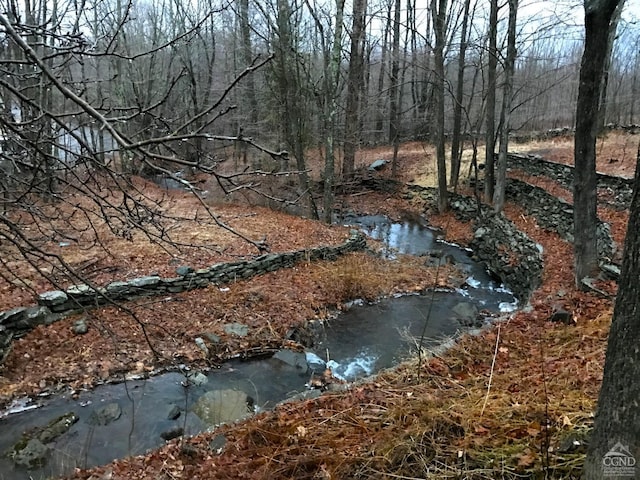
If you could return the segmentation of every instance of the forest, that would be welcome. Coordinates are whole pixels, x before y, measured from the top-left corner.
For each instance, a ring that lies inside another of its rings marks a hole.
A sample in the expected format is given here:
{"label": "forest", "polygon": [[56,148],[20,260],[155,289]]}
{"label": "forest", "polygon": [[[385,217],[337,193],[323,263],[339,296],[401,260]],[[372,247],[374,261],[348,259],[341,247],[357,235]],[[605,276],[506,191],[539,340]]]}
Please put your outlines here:
{"label": "forest", "polygon": [[639,358],[639,190],[640,6],[637,0],[532,1],[506,0],[192,0],[1,0],[0,19],[0,480],[43,478],[111,479],[244,478],[348,479],[353,478],[638,478],[640,453]]}

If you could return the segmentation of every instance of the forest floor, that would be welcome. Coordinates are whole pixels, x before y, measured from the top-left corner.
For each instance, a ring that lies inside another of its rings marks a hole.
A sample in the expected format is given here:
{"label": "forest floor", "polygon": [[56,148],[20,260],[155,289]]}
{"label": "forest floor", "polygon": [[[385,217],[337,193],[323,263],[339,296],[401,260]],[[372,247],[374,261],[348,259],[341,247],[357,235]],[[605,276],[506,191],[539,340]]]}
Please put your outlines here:
{"label": "forest floor", "polygon": [[[542,286],[532,295],[529,308],[517,312],[478,335],[464,337],[452,348],[427,362],[409,361],[365,383],[312,400],[287,404],[239,423],[183,440],[174,440],[158,450],[73,475],[77,479],[280,478],[313,479],[387,478],[518,478],[522,475],[574,478],[579,474],[584,455],[582,440],[590,428],[599,388],[613,301],[574,289],[571,245],[552,232],[544,230],[517,205],[507,204],[505,214],[544,248],[545,271]],[[314,262],[228,285],[229,291],[214,287],[179,294],[156,302],[143,301],[130,304],[139,320],[150,326],[151,340],[163,357],[156,359],[141,337],[139,325],[118,307],[105,307],[89,313],[90,329],[87,335],[75,335],[70,331],[76,316],[39,328],[18,340],[0,372],[0,405],[22,395],[65,388],[85,389],[126,372],[140,373],[185,362],[206,367],[206,360],[192,340],[203,331],[219,333],[227,355],[262,347],[287,345],[286,332],[313,319],[326,319],[347,300],[357,297],[369,299],[456,282],[454,269],[437,271],[408,256],[392,263],[360,252],[332,261]],[[79,248],[57,247],[73,265],[87,265],[96,284],[153,273],[170,274],[178,263],[196,268],[257,253],[245,242],[194,215],[192,223],[179,231],[194,247],[172,252],[155,247],[142,238],[109,240],[98,257]],[[215,203],[216,215],[252,239],[265,239],[273,253],[342,242],[349,236],[346,228],[318,223],[262,208]],[[600,144],[598,170],[627,177],[633,174],[638,137],[611,133]],[[362,213],[423,213],[418,207],[390,194],[360,192],[340,199],[344,207]],[[410,143],[400,148],[401,180],[425,184],[434,153],[422,144]],[[33,292],[51,287],[25,268],[27,284],[0,280],[0,310],[33,302]],[[572,139],[560,138],[517,148],[571,164]],[[449,214],[428,218],[430,223],[443,229],[447,239],[463,244],[470,240],[472,229]],[[600,215],[612,224],[614,239],[622,246],[628,215],[601,207]],[[168,208],[191,213],[201,208],[180,192],[156,192],[169,199]],[[572,195],[552,179],[511,172],[568,200]],[[236,320],[250,326],[250,336],[241,339],[226,337],[222,325]],[[389,156],[390,149],[378,148],[360,152],[359,165]],[[559,306],[573,314],[571,325],[547,321]],[[220,455],[208,446],[212,439],[222,433],[228,441]],[[145,185],[147,193],[157,187]]]}

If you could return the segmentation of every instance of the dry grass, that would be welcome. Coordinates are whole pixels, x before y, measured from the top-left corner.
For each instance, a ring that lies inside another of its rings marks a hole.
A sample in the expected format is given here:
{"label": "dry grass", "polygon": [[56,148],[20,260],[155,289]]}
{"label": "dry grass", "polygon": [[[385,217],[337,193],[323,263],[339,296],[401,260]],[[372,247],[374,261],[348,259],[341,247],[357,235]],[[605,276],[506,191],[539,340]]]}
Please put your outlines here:
{"label": "dry grass", "polygon": [[[283,405],[242,424],[227,426],[216,432],[200,435],[188,441],[188,456],[175,442],[155,454],[156,460],[140,457],[119,461],[107,469],[115,478],[157,478],[159,465],[171,466],[173,478],[374,479],[455,479],[575,478],[579,475],[584,453],[560,453],[559,447],[570,434],[582,435],[589,429],[599,383],[610,316],[610,311],[575,327],[547,323],[521,314],[478,337],[465,337],[446,353],[419,366],[414,360],[378,376],[373,382],[354,386],[345,392],[324,396],[316,400]],[[211,458],[207,446],[212,437],[223,433],[228,440],[223,455]],[[88,474],[78,473],[75,478],[88,478]]]}

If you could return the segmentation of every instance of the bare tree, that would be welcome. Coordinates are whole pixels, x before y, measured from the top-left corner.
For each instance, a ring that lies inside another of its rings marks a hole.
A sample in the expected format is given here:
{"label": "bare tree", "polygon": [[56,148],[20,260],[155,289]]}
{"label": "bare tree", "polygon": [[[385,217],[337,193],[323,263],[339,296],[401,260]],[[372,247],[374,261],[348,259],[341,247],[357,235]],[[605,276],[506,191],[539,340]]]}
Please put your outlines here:
{"label": "bare tree", "polygon": [[503,210],[505,200],[506,177],[507,163],[507,157],[511,124],[510,120],[513,97],[513,78],[517,53],[516,46],[516,28],[517,20],[518,0],[508,0],[509,14],[507,40],[507,52],[504,64],[504,73],[503,96],[501,111],[501,121],[499,153],[496,171],[496,181],[493,199],[494,209],[497,213]]}
{"label": "bare tree", "polygon": [[335,29],[332,36],[325,32],[325,27],[315,8],[307,2],[310,12],[314,19],[320,34],[324,60],[325,72],[322,92],[319,99],[323,128],[322,132],[325,155],[323,205],[323,220],[328,223],[332,222],[333,200],[333,193],[335,174],[335,157],[337,144],[336,137],[337,133],[336,126],[339,113],[338,99],[340,92],[340,81],[344,8],[344,0],[337,0],[335,12]]}
{"label": "bare tree", "polygon": [[313,219],[319,218],[317,209],[310,186],[310,180],[307,169],[305,157],[309,134],[309,123],[305,109],[304,78],[303,72],[305,67],[300,58],[295,31],[295,23],[300,13],[300,8],[294,13],[288,0],[277,0],[276,5],[277,10],[275,23],[272,33],[273,37],[271,41],[275,54],[272,71],[277,96],[279,120],[282,131],[282,139],[292,152],[296,162],[297,170],[301,172],[299,176],[299,196],[304,199],[306,213]]}
{"label": "bare tree", "polygon": [[[166,248],[179,249],[185,246],[176,241],[167,225],[160,199],[148,195],[130,181],[130,175],[120,167],[123,157],[130,156],[151,172],[171,177],[201,199],[198,188],[173,173],[178,169],[187,168],[211,175],[227,193],[243,188],[257,190],[257,183],[245,181],[253,172],[230,173],[219,170],[223,159],[218,159],[211,153],[190,160],[181,155],[183,143],[205,138],[209,144],[245,141],[259,153],[279,159],[287,153],[262,147],[251,139],[221,134],[214,130],[213,124],[233,108],[224,104],[233,88],[244,78],[270,61],[270,56],[249,66],[227,85],[218,96],[191,114],[161,115],[175,86],[172,82],[160,91],[164,94],[151,103],[133,102],[128,105],[121,103],[122,97],[114,104],[97,95],[95,86],[104,80],[92,75],[76,78],[83,65],[99,64],[105,68],[113,56],[132,61],[152,53],[172,55],[176,45],[193,35],[203,24],[196,22],[194,28],[160,42],[158,38],[145,45],[151,50],[143,50],[140,43],[138,53],[116,50],[117,31],[100,38],[87,38],[76,28],[62,34],[58,24],[40,23],[38,27],[21,21],[19,11],[11,16],[0,14],[0,34],[2,43],[11,45],[12,57],[0,56],[0,68],[9,70],[10,74],[0,78],[5,109],[0,119],[0,130],[3,137],[0,161],[3,208],[0,225],[2,275],[18,278],[20,274],[9,266],[14,259],[24,258],[55,285],[59,282],[50,273],[54,270],[63,272],[72,283],[91,283],[60,256],[48,251],[44,239],[54,238],[66,241],[93,241],[95,247],[102,248],[98,231],[106,225],[114,235],[129,238],[137,231]],[[261,252],[269,248],[263,240],[254,240],[235,232]],[[211,222],[231,231],[205,203],[202,208],[209,213]],[[56,203],[74,205],[73,215],[67,217],[55,208]],[[105,142],[92,142],[88,129],[103,130]],[[33,77],[47,92],[47,97],[34,93]],[[141,95],[157,95],[156,91],[145,86],[146,91],[136,90]],[[27,39],[36,32],[41,39],[32,46]],[[138,130],[123,130],[132,123],[138,125]],[[11,70],[16,61],[22,68]]]}
{"label": "bare tree", "polygon": [[495,129],[496,96],[497,82],[497,66],[498,56],[497,41],[498,19],[498,4],[497,0],[490,0],[490,15],[488,27],[488,39],[489,43],[488,50],[487,85],[485,119],[485,173],[484,196],[487,201],[491,201],[493,198],[495,179],[495,144],[496,140]]}
{"label": "bare tree", "polygon": [[393,26],[392,15],[392,8],[395,0],[387,0],[387,8],[385,17],[387,20],[385,23],[384,32],[381,44],[380,67],[378,76],[377,89],[375,95],[377,99],[376,104],[376,117],[375,130],[378,134],[383,135],[385,118],[384,114],[386,103],[389,97],[385,93],[385,79],[387,71],[389,40],[390,34]]}
{"label": "bare tree", "polygon": [[462,151],[461,144],[464,144],[461,140],[462,135],[463,103],[466,55],[468,40],[468,28],[469,24],[472,20],[470,17],[470,10],[471,0],[464,0],[460,38],[460,45],[458,55],[458,66],[456,84],[456,89],[453,100],[454,104],[453,122],[451,146],[451,163],[450,182],[455,192],[457,189],[460,171],[461,155]]}
{"label": "bare tree", "polygon": [[600,131],[604,128],[606,121],[608,89],[615,37],[621,18],[624,2],[622,0],[618,5],[611,19],[609,31],[609,35],[607,41],[607,51],[605,61],[604,71],[601,88],[599,114],[599,120],[598,120]]}
{"label": "bare tree", "polygon": [[580,73],[580,82],[576,112],[576,128],[574,154],[575,171],[573,199],[575,206],[574,210],[575,240],[574,244],[575,278],[577,286],[582,286],[583,279],[596,276],[599,268],[597,244],[597,188],[596,165],[596,141],[602,85],[608,50],[607,46],[613,17],[618,6],[624,0],[585,0],[585,41]]}
{"label": "bare tree", "polygon": [[360,117],[360,96],[364,79],[364,47],[365,23],[367,0],[355,0],[353,4],[351,38],[347,87],[344,149],[342,171],[343,177],[353,176],[356,150],[359,143]]}
{"label": "bare tree", "polygon": [[438,184],[438,208],[441,213],[447,209],[448,205],[445,146],[445,76],[444,53],[446,38],[447,16],[447,0],[431,0],[431,10],[434,21],[435,44],[434,51],[435,77],[436,103],[435,125],[436,133],[436,149]]}
{"label": "bare tree", "polygon": [[397,173],[397,155],[399,143],[400,115],[399,81],[400,61],[400,39],[401,31],[400,27],[401,19],[401,0],[395,0],[394,9],[392,43],[390,85],[388,93],[389,99],[389,142],[394,146],[394,153],[392,163],[392,175],[395,177]]}

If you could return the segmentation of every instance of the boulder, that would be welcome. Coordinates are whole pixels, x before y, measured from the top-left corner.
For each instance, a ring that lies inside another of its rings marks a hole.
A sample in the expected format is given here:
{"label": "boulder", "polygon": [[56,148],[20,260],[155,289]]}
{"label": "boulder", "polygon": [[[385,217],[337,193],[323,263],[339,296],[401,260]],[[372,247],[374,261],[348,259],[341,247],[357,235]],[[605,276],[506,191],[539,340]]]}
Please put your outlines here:
{"label": "boulder", "polygon": [[45,306],[49,307],[53,307],[64,304],[68,301],[68,295],[64,291],[57,290],[45,292],[39,295],[38,299],[38,303]]}
{"label": "boulder", "polygon": [[305,353],[301,352],[296,352],[287,349],[283,349],[275,353],[272,358],[281,362],[303,373],[307,372],[308,368],[307,357]]}
{"label": "boulder", "polygon": [[119,419],[122,413],[121,408],[118,403],[111,403],[94,411],[86,421],[91,425],[105,426]]}
{"label": "boulder", "polygon": [[378,171],[384,169],[385,166],[390,162],[387,160],[382,159],[378,159],[371,163],[368,168],[369,171]]}
{"label": "boulder", "polygon": [[250,416],[249,403],[250,397],[245,393],[241,391],[226,389],[228,390],[214,390],[207,392],[199,398],[193,408],[193,412],[209,427],[214,427],[224,423],[233,422]]}
{"label": "boulder", "polygon": [[181,427],[176,426],[169,429],[170,430],[163,431],[160,435],[163,440],[167,441],[180,437],[184,434],[184,429]]}
{"label": "boulder", "polygon": [[85,318],[83,318],[74,322],[72,329],[73,333],[77,335],[82,335],[87,333],[88,331],[88,325]]}
{"label": "boulder", "polygon": [[248,332],[248,326],[235,322],[234,323],[228,324],[223,327],[224,331],[229,335],[234,335],[239,337],[243,337],[247,336]]}
{"label": "boulder", "polygon": [[189,385],[200,386],[205,385],[209,381],[207,376],[201,372],[197,371],[186,372],[186,375],[185,375]]}
{"label": "boulder", "polygon": [[43,466],[46,462],[49,454],[49,448],[36,438],[31,438],[22,448],[14,450],[11,455],[15,464],[21,466],[31,469]]}
{"label": "boulder", "polygon": [[68,431],[74,423],[75,424],[79,419],[75,413],[71,412],[57,418],[52,421],[39,433],[38,438],[42,443],[50,443]]}
{"label": "boulder", "polygon": [[478,313],[478,308],[474,305],[468,302],[460,302],[453,307],[452,310],[460,324],[464,326],[476,326]]}
{"label": "boulder", "polygon": [[176,405],[174,405],[169,412],[167,416],[168,420],[175,420],[180,417],[181,413],[181,408]]}

